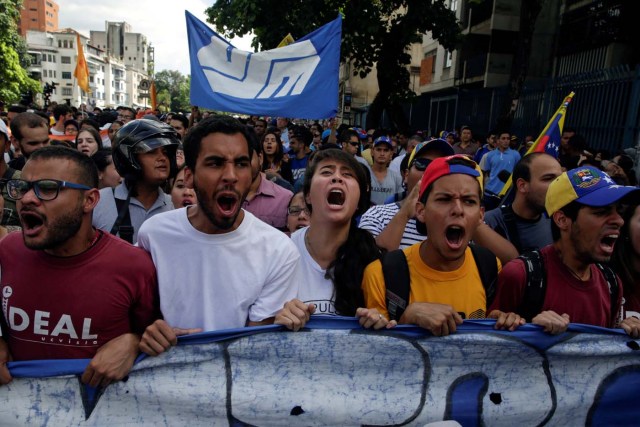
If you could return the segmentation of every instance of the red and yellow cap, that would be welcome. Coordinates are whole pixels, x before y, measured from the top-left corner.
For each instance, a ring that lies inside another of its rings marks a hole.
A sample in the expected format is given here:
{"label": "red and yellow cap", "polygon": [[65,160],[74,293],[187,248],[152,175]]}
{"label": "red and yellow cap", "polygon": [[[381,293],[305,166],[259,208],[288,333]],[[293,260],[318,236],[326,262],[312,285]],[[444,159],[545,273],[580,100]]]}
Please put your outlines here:
{"label": "red and yellow cap", "polygon": [[420,199],[422,199],[425,190],[434,182],[441,177],[452,174],[462,174],[474,177],[479,183],[481,191],[483,191],[483,179],[481,171],[477,164],[466,156],[461,154],[438,158],[432,161],[427,167],[422,177],[420,189]]}

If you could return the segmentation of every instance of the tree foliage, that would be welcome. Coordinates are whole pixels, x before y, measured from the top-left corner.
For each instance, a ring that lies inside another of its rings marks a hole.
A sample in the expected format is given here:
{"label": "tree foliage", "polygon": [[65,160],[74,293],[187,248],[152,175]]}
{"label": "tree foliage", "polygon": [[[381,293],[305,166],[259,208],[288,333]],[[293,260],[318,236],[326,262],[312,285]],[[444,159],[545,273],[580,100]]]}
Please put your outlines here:
{"label": "tree foliage", "polygon": [[26,45],[23,39],[19,36],[17,24],[20,14],[20,10],[22,6],[22,0],[0,0],[0,100],[9,103],[15,102],[20,99],[20,93],[30,91],[41,92],[41,88],[39,82],[29,77],[25,68],[30,65],[30,57],[27,52]]}
{"label": "tree foliage", "polygon": [[370,107],[367,127],[375,127],[385,108],[399,130],[409,127],[400,104],[414,95],[410,88],[410,75],[407,67],[410,63],[411,57],[407,51],[410,44],[422,42],[422,34],[429,32],[447,49],[453,49],[460,40],[460,30],[454,12],[448,9],[445,0],[223,0],[219,0],[206,11],[210,22],[214,24],[217,31],[228,37],[241,36],[253,31],[255,35],[253,42],[254,49],[268,50],[276,47],[287,33],[298,39],[335,18],[340,11],[343,15],[341,59],[352,62],[354,75],[365,77],[376,63],[379,91]]}
{"label": "tree foliage", "polygon": [[158,102],[162,103],[168,107],[170,111],[188,111],[190,107],[189,91],[190,85],[190,76],[185,76],[176,70],[164,70],[155,74],[155,80]]}

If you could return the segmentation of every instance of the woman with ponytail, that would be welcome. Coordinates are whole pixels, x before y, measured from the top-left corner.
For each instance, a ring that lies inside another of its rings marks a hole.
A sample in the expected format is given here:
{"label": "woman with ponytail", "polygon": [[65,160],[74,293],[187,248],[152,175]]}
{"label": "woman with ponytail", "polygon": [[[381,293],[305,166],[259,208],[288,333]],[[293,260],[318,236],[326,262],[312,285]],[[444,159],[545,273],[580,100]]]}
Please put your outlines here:
{"label": "woman with ponytail", "polygon": [[290,236],[300,251],[304,280],[300,285],[298,298],[287,302],[282,310],[277,314],[275,322],[293,330],[301,329],[312,314],[358,316],[363,327],[377,329],[394,326],[396,322],[390,322],[375,310],[365,310],[361,284],[365,267],[371,262],[380,258],[381,253],[370,233],[357,227],[354,219],[365,211],[368,203],[366,171],[351,155],[335,148],[316,152],[305,174],[303,192],[306,205],[311,215],[309,226],[295,232]]}

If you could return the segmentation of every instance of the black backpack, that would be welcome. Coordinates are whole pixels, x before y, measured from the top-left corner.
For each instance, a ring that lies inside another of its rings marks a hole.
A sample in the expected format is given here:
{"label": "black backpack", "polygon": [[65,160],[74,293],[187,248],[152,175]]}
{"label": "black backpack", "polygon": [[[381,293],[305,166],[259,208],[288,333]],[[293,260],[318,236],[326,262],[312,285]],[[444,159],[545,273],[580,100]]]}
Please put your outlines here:
{"label": "black backpack", "polygon": [[133,243],[133,239],[134,229],[131,222],[129,207],[131,195],[130,190],[126,200],[123,200],[115,198],[115,189],[112,189],[114,195],[114,199],[118,213],[118,215],[110,231],[110,234],[115,235],[119,235],[120,238],[130,243]]}
{"label": "black backpack", "polygon": [[[547,276],[543,260],[540,251],[533,251],[522,254],[518,258],[524,261],[527,281],[522,301],[520,306],[516,311],[519,315],[525,318],[527,322],[531,322],[534,317],[541,313],[545,298],[547,283]],[[597,263],[595,264],[602,273],[608,285],[611,301],[612,316],[617,315],[613,311],[617,304],[620,290],[616,274],[610,267],[603,264]]]}
{"label": "black backpack", "polygon": [[[410,273],[406,257],[403,250],[399,249],[385,253],[381,261],[383,276],[385,281],[386,293],[385,297],[387,310],[389,314],[389,320],[399,320],[407,307],[410,293]],[[491,304],[495,295],[498,272],[498,266],[495,255],[489,250],[483,247],[471,243],[469,246],[475,261],[485,291],[488,308]]]}

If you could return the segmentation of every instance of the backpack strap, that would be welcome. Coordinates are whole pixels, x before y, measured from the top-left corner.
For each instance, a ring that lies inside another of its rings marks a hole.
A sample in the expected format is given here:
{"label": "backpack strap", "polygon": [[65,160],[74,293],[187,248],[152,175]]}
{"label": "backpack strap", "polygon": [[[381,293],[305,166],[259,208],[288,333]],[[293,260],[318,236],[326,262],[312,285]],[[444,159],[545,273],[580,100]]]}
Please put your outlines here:
{"label": "backpack strap", "polygon": [[487,309],[491,304],[495,296],[498,273],[498,266],[496,256],[489,249],[473,244],[469,244],[473,256],[485,291]]}
{"label": "backpack strap", "polygon": [[[620,292],[620,288],[618,278],[616,274],[610,266],[600,263],[596,263],[596,267],[601,271],[607,283],[610,295],[610,299],[611,315],[614,324],[618,324],[618,316],[620,309],[618,303]],[[623,319],[619,319],[620,321]]]}
{"label": "backpack strap", "polygon": [[500,208],[504,222],[506,226],[508,235],[506,238],[514,245],[519,253],[521,253],[523,249],[522,246],[517,228],[516,217],[511,205],[506,206],[503,204]]}
{"label": "backpack strap", "polygon": [[526,283],[521,304],[516,312],[530,323],[534,317],[542,311],[546,290],[546,273],[544,265],[544,261],[539,250],[523,253],[518,258],[524,262],[526,277]]}
{"label": "backpack strap", "polygon": [[118,215],[110,231],[110,234],[115,235],[119,235],[120,238],[130,243],[133,243],[133,238],[134,230],[131,224],[131,221],[129,207],[131,195],[130,190],[125,200],[115,198],[115,189],[112,189],[117,210]]}
{"label": "backpack strap", "polygon": [[386,253],[381,260],[383,276],[385,281],[385,299],[387,310],[389,314],[389,320],[399,320],[407,307],[410,293],[410,275],[407,260],[403,250],[397,249]]}

